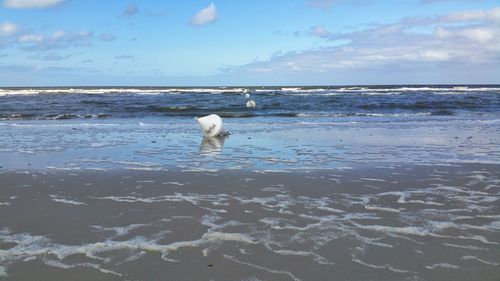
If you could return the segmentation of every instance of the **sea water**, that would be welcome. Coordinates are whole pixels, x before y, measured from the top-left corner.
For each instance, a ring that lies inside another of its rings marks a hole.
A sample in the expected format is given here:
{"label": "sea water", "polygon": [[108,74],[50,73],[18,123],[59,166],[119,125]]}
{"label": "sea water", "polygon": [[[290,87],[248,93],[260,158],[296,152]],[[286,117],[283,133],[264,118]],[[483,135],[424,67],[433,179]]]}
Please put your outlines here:
{"label": "sea water", "polygon": [[[146,87],[136,88],[0,88],[0,138],[4,140],[0,152],[4,168],[25,168],[29,163],[31,168],[66,168],[85,167],[102,168],[181,169],[185,170],[216,169],[254,169],[271,170],[339,168],[361,163],[396,162],[427,164],[458,162],[498,163],[500,159],[500,86],[393,86],[331,87],[179,88]],[[233,134],[227,139],[203,139],[194,118],[215,113],[223,118],[224,126]],[[257,104],[256,108],[246,108],[244,94],[249,91]]]}

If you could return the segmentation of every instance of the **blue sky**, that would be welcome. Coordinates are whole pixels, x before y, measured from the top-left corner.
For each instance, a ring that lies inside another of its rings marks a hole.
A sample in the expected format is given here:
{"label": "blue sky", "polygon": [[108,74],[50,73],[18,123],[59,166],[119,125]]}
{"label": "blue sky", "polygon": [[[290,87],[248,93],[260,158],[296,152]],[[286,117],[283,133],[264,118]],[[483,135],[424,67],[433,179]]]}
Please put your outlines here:
{"label": "blue sky", "polygon": [[449,83],[500,83],[500,1],[496,0],[275,0],[213,0],[160,1],[80,0],[0,0],[0,86],[95,86],[112,85],[122,86],[281,85],[410,84]]}

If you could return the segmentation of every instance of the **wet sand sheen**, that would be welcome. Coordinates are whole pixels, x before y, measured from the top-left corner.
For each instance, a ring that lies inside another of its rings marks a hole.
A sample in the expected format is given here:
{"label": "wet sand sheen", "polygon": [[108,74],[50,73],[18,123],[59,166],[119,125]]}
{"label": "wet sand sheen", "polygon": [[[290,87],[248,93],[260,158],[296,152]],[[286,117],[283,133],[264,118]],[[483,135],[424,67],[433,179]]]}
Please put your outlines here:
{"label": "wet sand sheen", "polygon": [[171,171],[89,171],[79,170],[4,171],[0,177],[0,280],[27,280],[35,276],[40,280],[147,280],[167,279],[184,280],[470,280],[498,280],[500,255],[500,170],[496,164],[462,164],[443,166],[393,165],[390,169],[382,167],[357,168],[353,170],[331,170],[278,173],[221,170],[216,173]]}

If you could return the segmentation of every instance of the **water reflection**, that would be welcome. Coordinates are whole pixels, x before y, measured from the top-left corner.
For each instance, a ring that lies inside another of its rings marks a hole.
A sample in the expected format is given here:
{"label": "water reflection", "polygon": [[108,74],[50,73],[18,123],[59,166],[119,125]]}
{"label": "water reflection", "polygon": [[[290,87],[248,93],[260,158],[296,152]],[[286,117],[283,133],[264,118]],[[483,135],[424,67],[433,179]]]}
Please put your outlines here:
{"label": "water reflection", "polygon": [[219,136],[215,137],[204,137],[201,142],[199,150],[199,153],[203,155],[216,155],[220,153],[222,151],[225,139],[228,137],[226,136]]}

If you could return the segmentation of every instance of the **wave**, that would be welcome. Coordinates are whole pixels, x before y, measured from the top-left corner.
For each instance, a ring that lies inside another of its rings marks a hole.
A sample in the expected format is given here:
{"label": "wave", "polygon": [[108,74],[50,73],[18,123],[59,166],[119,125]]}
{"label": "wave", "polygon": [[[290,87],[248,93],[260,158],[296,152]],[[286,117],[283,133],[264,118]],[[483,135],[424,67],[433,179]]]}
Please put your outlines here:
{"label": "wave", "polygon": [[439,100],[416,101],[413,102],[408,100],[403,101],[390,101],[366,103],[358,105],[357,107],[362,109],[369,110],[385,110],[389,109],[392,110],[396,109],[409,110],[438,110],[461,109],[473,109],[481,107],[477,102],[462,100],[455,100],[453,101],[449,100],[437,101]]}
{"label": "wave", "polygon": [[336,91],[343,92],[370,92],[381,93],[388,92],[394,94],[400,92],[424,92],[447,93],[456,94],[466,92],[496,92],[500,91],[500,87],[493,86],[489,87],[460,86],[440,87],[420,87],[417,86],[413,87],[386,87],[388,88],[380,87],[382,88],[369,87],[341,88]]}
{"label": "wave", "polygon": [[193,111],[202,110],[202,108],[187,106],[147,106],[148,110],[154,112],[188,112]]}
{"label": "wave", "polygon": [[112,115],[103,113],[99,114],[75,114],[63,113],[61,114],[49,114],[45,115],[27,114],[0,114],[0,119],[5,121],[10,120],[58,120],[79,119],[85,119],[104,118],[112,117],[110,116]]}
{"label": "wave", "polygon": [[349,117],[371,117],[380,118],[387,117],[406,117],[439,116],[452,116],[456,114],[451,111],[442,110],[440,111],[423,112],[413,113],[349,113],[323,114],[295,113],[288,116],[293,117],[302,117],[306,118],[311,117],[334,117],[338,118]]}
{"label": "wave", "polygon": [[356,93],[366,95],[395,95],[407,93],[418,92],[437,94],[465,94],[475,92],[500,92],[500,86],[496,85],[490,86],[404,86],[400,87],[394,86],[374,86],[330,87],[250,87],[246,88],[242,87],[217,87],[207,88],[203,87],[195,88],[158,87],[116,88],[91,88],[93,87],[69,88],[0,88],[0,96],[19,95],[33,95],[66,94],[109,95],[116,94],[159,95],[186,94],[184,93],[203,94],[242,94],[250,91],[256,94],[266,94],[271,95],[275,94],[288,95],[331,95],[354,94]]}
{"label": "wave", "polygon": [[0,90],[0,96],[17,95],[29,95],[64,94],[82,94],[95,95],[118,94],[127,94],[150,95],[172,94],[191,93],[221,94],[228,93],[235,93],[240,94],[246,92],[248,89],[240,88],[150,88],[78,88],[4,88]]}
{"label": "wave", "polygon": [[[411,117],[434,116],[452,116],[456,113],[446,110],[437,110],[437,111],[410,113],[334,113],[280,112],[270,112],[266,113],[250,112],[214,112],[222,118],[243,118],[266,117],[297,118],[345,118],[368,117],[378,118],[399,117]],[[129,116],[113,116],[110,114],[71,114],[65,113],[63,114],[51,114],[40,116],[32,114],[22,114],[0,115],[0,120],[4,121],[37,120],[59,120],[82,119],[101,119],[114,117],[119,118],[125,118]],[[164,113],[170,117],[180,117],[189,118],[206,114],[204,113],[194,112],[189,109],[179,109],[166,107],[164,108],[156,108],[152,110],[153,112]]]}

